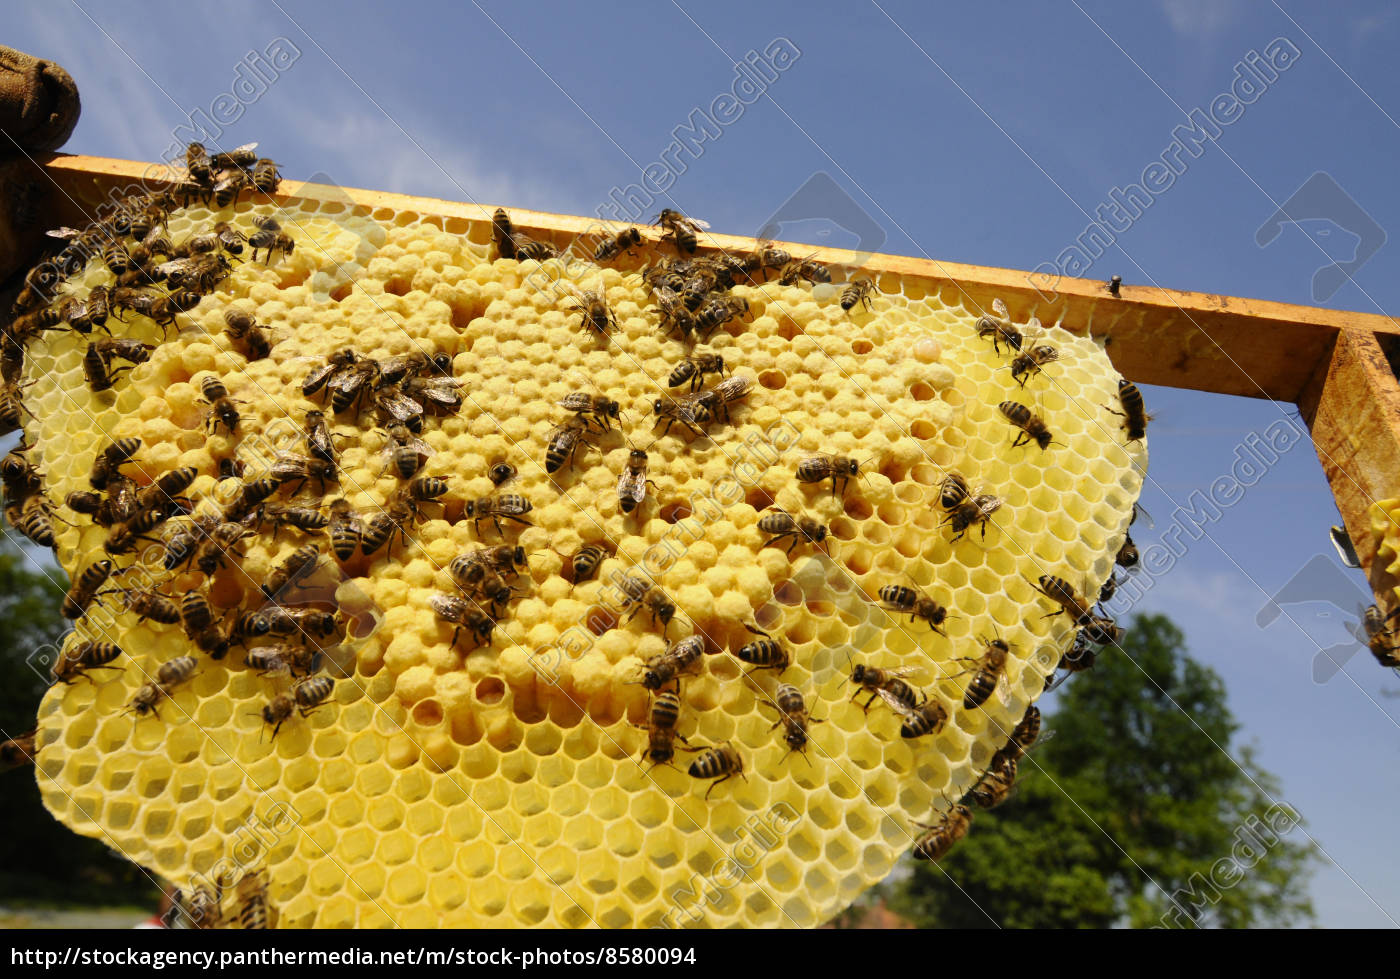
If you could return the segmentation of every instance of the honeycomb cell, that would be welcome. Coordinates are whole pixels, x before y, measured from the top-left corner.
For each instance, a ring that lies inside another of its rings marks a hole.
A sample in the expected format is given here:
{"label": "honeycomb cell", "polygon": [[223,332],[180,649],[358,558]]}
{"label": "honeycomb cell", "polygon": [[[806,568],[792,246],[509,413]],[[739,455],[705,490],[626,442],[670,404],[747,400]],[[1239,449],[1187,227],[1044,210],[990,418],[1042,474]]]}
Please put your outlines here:
{"label": "honeycomb cell", "polygon": [[[1093,597],[1123,542],[1148,456],[1143,442],[1127,443],[1115,405],[1118,375],[1080,324],[1054,324],[1040,335],[1061,357],[1019,388],[956,289],[880,271],[871,309],[840,310],[841,286],[740,282],[750,315],[716,330],[705,343],[750,390],[696,435],[652,425],[657,398],[685,395],[665,381],[692,347],[663,329],[641,266],[671,253],[645,228],[643,247],[603,271],[585,261],[496,259],[489,220],[293,199],[175,209],[167,233],[177,242],[224,219],[245,234],[274,212],[295,247],[233,265],[202,303],[163,328],[136,311],[108,328],[153,346],[149,359],[95,395],[83,379],[84,334],[47,330],[25,349],[25,437],[52,501],[84,488],[98,452],[114,437],[142,439],[124,473],[143,486],[180,465],[194,467],[193,514],[172,518],[170,530],[216,516],[256,477],[302,447],[306,411],[326,411],[339,460],[334,482],[283,485],[271,502],[321,508],[340,495],[367,521],[387,510],[404,484],[387,466],[380,390],[341,409],[301,390],[308,373],[342,347],[379,360],[417,352],[445,354],[465,407],[424,415],[421,473],[449,486],[386,546],[337,561],[325,535],[257,523],[219,568],[165,574],[161,551],[119,556],[120,586],[206,594],[219,615],[258,610],[273,569],[312,542],[317,565],[282,603],[296,609],[339,609],[344,621],[314,674],[332,681],[324,703],[264,724],[264,712],[298,691],[303,669],[258,670],[239,644],[219,660],[199,652],[180,629],[122,614],[102,620],[124,655],[87,682],[52,687],[40,709],[38,773],[46,806],[80,834],[117,840],[127,856],[178,885],[252,853],[285,927],[815,926],[889,872],[913,833],[975,780],[1054,671],[1074,625],[1025,582],[1053,573]],[[527,556],[488,640],[476,646],[433,613],[432,595],[456,588],[447,566],[464,550],[518,544]],[[850,703],[852,663],[906,672],[912,687],[949,710],[938,734],[907,740],[889,703]],[[656,685],[643,678],[685,636],[699,636],[705,652],[663,687],[681,696],[673,758],[646,759]],[[547,443],[569,413],[557,403],[578,391],[617,399],[620,410],[558,474],[544,472]],[[938,495],[952,470],[1003,507],[956,543]],[[1013,648],[997,693],[979,708],[964,709],[965,663],[994,634]],[[748,840],[766,854],[695,914],[676,915],[674,897],[700,875],[718,873]],[[102,555],[107,531],[82,518],[55,527],[58,559],[71,577]],[[467,506],[496,491],[486,471],[508,461],[517,474],[499,489],[530,500],[529,524],[467,517]],[[826,526],[827,540],[764,548],[758,520],[778,508]],[[908,586],[951,611],[943,627],[879,610],[881,587]],[[775,701],[779,682],[799,688],[812,718],[802,758],[789,751]],[[618,329],[604,340],[580,332],[573,287],[605,289]],[[127,707],[163,664],[191,654],[200,665],[142,716]],[[1051,446],[1011,445],[1018,432],[995,407],[1009,398],[1034,407],[1055,435]],[[250,358],[225,332],[225,309],[240,309],[271,328],[270,355]],[[200,383],[216,374],[239,401],[237,429],[210,431]],[[616,493],[632,445],[647,446],[647,498],[626,515]],[[780,671],[737,660],[751,626],[768,631],[789,660]],[[849,457],[860,469],[851,479],[799,480],[801,462],[821,453]],[[743,774],[692,777],[722,745],[738,752]],[[61,292],[80,299],[113,276],[92,261]],[[588,542],[607,552],[593,581],[581,580],[575,555]],[[623,575],[650,577],[654,591],[629,599]],[[220,459],[243,464],[242,479],[218,479]],[[1394,503],[1377,510],[1378,533],[1390,534]],[[1381,551],[1400,570],[1400,538]]]}

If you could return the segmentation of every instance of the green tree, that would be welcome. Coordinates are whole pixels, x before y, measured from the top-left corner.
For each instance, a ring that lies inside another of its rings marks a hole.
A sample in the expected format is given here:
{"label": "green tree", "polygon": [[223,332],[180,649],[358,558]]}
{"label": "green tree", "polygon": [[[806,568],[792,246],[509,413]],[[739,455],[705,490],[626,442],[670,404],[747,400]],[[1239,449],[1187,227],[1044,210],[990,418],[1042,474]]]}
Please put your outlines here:
{"label": "green tree", "polygon": [[912,860],[911,873],[894,887],[894,909],[925,927],[1145,927],[1155,925],[1217,927],[1278,926],[1312,920],[1313,912],[1305,887],[1315,849],[1295,831],[1299,817],[1281,801],[1276,779],[1258,768],[1248,748],[1231,744],[1239,726],[1227,708],[1224,687],[1215,672],[1185,655],[1183,634],[1163,615],[1142,615],[1133,620],[1121,652],[1101,653],[1093,670],[1070,680],[1048,724],[1055,734],[1021,761],[1016,794],[998,810],[976,813],[971,832],[938,867]]}
{"label": "green tree", "polygon": [[[149,877],[99,841],[78,836],[55,820],[42,805],[34,767],[28,765],[0,774],[0,789],[6,800],[0,808],[0,904],[20,908],[41,904],[84,904],[88,905],[155,904],[157,892]],[[23,553],[5,537],[0,537],[0,728],[7,739],[34,729],[37,709],[47,684],[44,673],[67,626],[58,610],[67,584],[61,569],[44,573],[28,569]]]}

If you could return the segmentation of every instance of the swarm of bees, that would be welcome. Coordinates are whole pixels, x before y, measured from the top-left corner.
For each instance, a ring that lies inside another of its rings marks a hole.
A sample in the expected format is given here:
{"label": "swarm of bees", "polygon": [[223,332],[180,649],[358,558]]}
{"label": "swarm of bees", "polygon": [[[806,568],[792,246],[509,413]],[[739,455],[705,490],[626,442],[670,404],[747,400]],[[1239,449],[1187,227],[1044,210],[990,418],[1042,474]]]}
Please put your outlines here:
{"label": "swarm of bees", "polygon": [[[342,613],[311,584],[327,564],[350,565],[413,543],[412,529],[444,508],[470,523],[481,543],[460,552],[445,570],[452,583],[428,600],[452,646],[487,647],[532,585],[527,552],[511,538],[531,522],[532,501],[509,485],[519,474],[511,461],[491,461],[487,495],[451,500],[453,473],[437,475],[429,425],[462,409],[464,399],[447,352],[421,350],[393,357],[344,346],[309,365],[301,381],[303,429],[294,447],[253,471],[244,458],[221,459],[216,476],[227,484],[218,507],[187,496],[201,473],[189,467],[150,475],[139,438],[114,439],[96,452],[87,489],[67,495],[66,510],[105,530],[104,557],[84,568],[63,600],[63,614],[74,621],[116,595],[123,612],[182,636],[190,652],[157,665],[126,706],[137,718],[174,722],[170,694],[199,674],[202,660],[230,660],[268,683],[259,737],[274,741],[334,702],[336,680],[323,671],[328,651],[346,637]],[[84,375],[93,392],[118,391],[130,372],[149,362],[157,346],[111,332],[141,316],[165,330],[181,329],[180,317],[216,295],[243,262],[271,262],[294,253],[295,241],[273,217],[240,229],[227,220],[174,243],[166,222],[181,199],[230,206],[243,191],[273,192],[279,179],[276,164],[255,155],[255,144],[212,155],[193,143],[187,155],[188,181],[171,193],[133,203],[132,214],[78,231],[64,228],[62,261],[25,283],[15,322],[0,332],[0,424],[13,432],[23,423],[23,347],[53,329],[81,334]],[[776,277],[783,286],[831,284],[832,269],[765,240],[740,257],[700,254],[703,223],[668,208],[655,218],[657,232],[629,226],[595,243],[593,259],[612,262],[662,243],[676,253],[642,268],[658,330],[684,346],[653,406],[653,432],[714,439],[749,410],[756,382],[744,365],[702,345],[744,329],[754,310],[735,287]],[[638,682],[650,695],[642,760],[671,766],[680,750],[696,753],[687,774],[708,784],[705,799],[736,775],[746,780],[746,759],[734,742],[691,746],[683,686],[716,646],[697,630],[672,642],[668,632],[682,612],[660,584],[631,573],[618,580],[625,620],[639,619],[666,639],[664,651],[644,661]],[[933,739],[959,711],[983,710],[1006,677],[1013,646],[996,635],[967,657],[962,697],[915,688],[909,671],[856,664],[849,677],[873,722],[891,710],[903,740]],[[621,404],[603,394],[578,390],[557,401],[558,422],[546,439],[543,468],[550,477],[583,465],[621,438],[628,449],[615,470],[619,513],[646,516],[656,483]],[[728,652],[766,683],[776,741],[805,757],[823,705],[784,676],[796,662],[786,637],[743,623],[751,637]],[[990,809],[1010,796],[1020,760],[1039,732],[1033,707],[961,801],[923,831],[915,852],[937,860],[969,829],[972,805]],[[36,543],[53,547],[56,510],[22,444],[0,464],[6,517]],[[1095,603],[1059,577],[1044,575],[1036,590],[1075,622],[1076,642],[1061,668],[1082,670],[1093,646],[1116,643],[1122,633]],[[975,329],[1010,359],[1011,376],[1021,388],[1055,374],[1060,352],[1013,325],[1000,301]],[[240,398],[254,395],[231,376],[202,372],[195,377],[206,428],[236,446],[263,420]],[[393,489],[365,513],[340,494],[340,444],[372,430]],[[975,530],[980,541],[1004,503],[951,472],[940,486],[941,521],[956,542]],[[867,476],[873,461],[822,452],[803,456],[789,473],[823,506]],[[772,507],[756,520],[765,547],[822,549],[832,531],[817,517]],[[877,589],[884,608],[946,638],[945,623],[957,615],[913,585],[891,583]],[[243,574],[244,549],[250,539],[291,542],[234,608],[216,605],[214,580]],[[54,680],[69,685],[119,665],[126,652],[110,642],[78,638],[53,665]],[[271,357],[278,326],[231,306],[222,314],[226,344],[249,361]],[[562,299],[570,318],[605,345],[624,325],[601,285]],[[517,229],[501,208],[491,222],[496,254],[505,259],[548,261],[558,249]],[[1057,444],[1047,422],[1028,405],[1008,400],[998,410],[1017,431],[1013,446]],[[572,585],[590,582],[615,552],[601,543],[584,543],[567,560]],[[871,311],[880,287],[863,277],[830,290],[848,316]],[[268,911],[264,880],[252,874],[238,888],[245,927],[264,927]],[[1124,381],[1119,393],[1128,442],[1144,438],[1147,419],[1136,387]],[[52,298],[92,257],[113,279],[81,296]],[[168,581],[133,583],[129,558],[147,543],[157,548]],[[1366,623],[1378,660],[1400,666],[1389,617]],[[188,896],[209,920],[219,920],[222,891]],[[171,583],[186,573],[204,576],[194,588]]]}

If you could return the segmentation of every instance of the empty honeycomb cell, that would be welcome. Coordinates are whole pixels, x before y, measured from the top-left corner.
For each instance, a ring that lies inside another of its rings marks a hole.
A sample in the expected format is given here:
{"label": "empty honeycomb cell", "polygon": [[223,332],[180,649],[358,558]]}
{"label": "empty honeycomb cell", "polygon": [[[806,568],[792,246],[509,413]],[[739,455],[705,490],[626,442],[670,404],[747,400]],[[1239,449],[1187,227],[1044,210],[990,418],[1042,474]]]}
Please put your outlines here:
{"label": "empty honeycomb cell", "polygon": [[[247,669],[238,651],[176,690],[152,718],[122,713],[159,664],[193,652],[180,629],[116,619],[125,668],[49,693],[41,710],[40,788],[55,816],[89,836],[112,833],[135,860],[179,884],[214,865],[269,791],[289,800],[301,822],[263,856],[284,926],[649,926],[667,923],[668,895],[721,860],[739,828],[781,801],[803,816],[781,846],[705,912],[704,925],[816,925],[884,876],[910,841],[908,831],[975,778],[1054,666],[1034,658],[1067,643],[1071,626],[1023,581],[1050,572],[1095,591],[1125,530],[1147,458],[1143,444],[1124,445],[1115,405],[1117,376],[1097,344],[1052,325],[1043,332],[1062,357],[1021,390],[955,289],[880,272],[872,310],[841,311],[838,287],[739,286],[752,315],[714,334],[708,345],[754,387],[707,441],[649,432],[653,401],[686,347],[656,330],[656,307],[636,272],[651,253],[599,275],[623,328],[604,345],[579,334],[579,314],[526,277],[561,264],[492,260],[490,221],[291,200],[277,212],[297,245],[291,255],[240,265],[113,392],[93,397],[82,379],[82,337],[53,330],[26,350],[27,431],[53,499],[82,487],[102,439],[140,436],[142,480],[181,464],[200,471],[191,499],[211,493],[217,458],[255,459],[251,433],[315,407],[298,389],[310,366],[341,346],[386,357],[423,347],[447,353],[468,402],[461,414],[429,418],[422,437],[434,450],[425,471],[450,480],[444,514],[413,528],[420,542],[353,561],[323,591],[356,615],[343,646],[327,651],[339,670],[331,705],[285,722],[274,741],[259,712],[288,681]],[[746,774],[713,788],[685,772],[695,754],[643,771],[648,699],[640,669],[666,647],[654,622],[602,607],[609,571],[627,572],[674,547],[660,584],[680,608],[666,641],[699,629],[718,639],[684,682],[681,729],[700,750],[730,739],[742,752]],[[453,585],[444,568],[462,549],[505,541],[524,546],[531,566],[491,642],[473,651],[432,617],[428,596]],[[941,736],[905,743],[890,708],[844,705],[851,661],[917,669],[920,691],[945,699],[953,717]],[[795,658],[781,678],[807,690],[816,724],[804,759],[791,756],[772,727],[774,678],[726,656],[748,640],[745,621],[775,633]],[[623,403],[618,426],[552,483],[539,465],[563,395],[592,386]],[[360,509],[381,507],[399,484],[381,471],[383,438],[369,409],[335,416],[342,492]],[[300,541],[250,536],[240,559],[210,580],[190,570],[169,583],[176,594],[203,588],[221,613],[255,601],[261,581]],[[940,682],[994,630],[1014,645],[1005,704],[967,714],[959,704],[965,678]],[[951,546],[936,493],[949,469],[1005,502],[991,526]],[[464,502],[493,491],[484,469],[502,459],[519,470],[509,487],[534,503],[531,527],[472,526]],[[874,611],[880,586],[913,582],[954,611],[943,638],[920,623]],[[776,507],[828,524],[827,559],[811,546],[761,548],[757,514]],[[275,325],[273,356],[252,362],[226,352],[221,311],[231,304]],[[197,381],[207,371],[225,378],[247,420],[238,434],[206,434]],[[629,442],[648,446],[652,486],[642,520],[618,512],[615,489]],[[1008,397],[1036,406],[1056,435],[1051,448],[1009,448],[1015,432],[995,408]],[[821,451],[852,456],[863,472],[840,491],[795,480],[798,461]],[[58,557],[70,576],[100,554],[106,532],[86,524],[58,527]],[[241,204],[222,213],[196,207],[172,214],[170,234],[180,238],[223,217],[246,229],[272,206]],[[586,540],[615,552],[595,584],[575,584],[568,558]],[[69,284],[77,295],[111,276],[95,261]],[[162,331],[135,315],[119,328],[154,343]],[[713,503],[733,476],[738,506]]]}

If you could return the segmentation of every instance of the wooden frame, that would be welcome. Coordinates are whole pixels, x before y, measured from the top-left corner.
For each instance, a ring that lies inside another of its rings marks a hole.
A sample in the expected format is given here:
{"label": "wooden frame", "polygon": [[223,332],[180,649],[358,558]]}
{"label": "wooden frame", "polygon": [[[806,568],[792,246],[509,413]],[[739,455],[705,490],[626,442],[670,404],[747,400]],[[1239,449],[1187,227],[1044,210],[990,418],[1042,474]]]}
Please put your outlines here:
{"label": "wooden frame", "polygon": [[[1018,320],[1033,315],[1110,338],[1108,352],[1119,371],[1135,382],[1296,403],[1309,428],[1339,509],[1374,591],[1385,608],[1396,606],[1396,582],[1376,560],[1380,540],[1371,528],[1371,503],[1400,495],[1400,389],[1379,339],[1400,338],[1400,324],[1392,317],[1124,284],[1115,297],[1100,280],[1061,279],[1050,297],[1037,289],[1029,272],[878,254],[858,257],[841,250],[815,249],[815,259],[831,264],[859,264],[863,275],[899,275],[927,282],[930,292],[953,289],[970,309],[989,309],[994,298],[1002,298]],[[37,163],[19,159],[0,165],[0,200],[23,202],[24,206],[0,210],[0,280],[31,263],[42,245],[44,229],[64,224],[79,227],[93,219],[101,206],[129,192],[162,190],[180,175],[161,165],[83,156],[58,155]],[[441,223],[446,230],[485,236],[495,207],[283,180],[275,199],[335,203],[372,216],[378,211],[410,212]],[[565,247],[576,237],[624,227],[619,223],[510,208],[512,220],[522,230]],[[753,249],[752,239],[707,234],[706,247],[740,251]],[[796,244],[792,249],[806,256],[813,248]]]}

